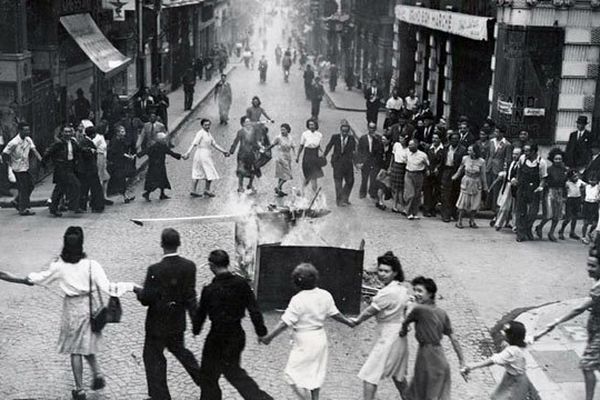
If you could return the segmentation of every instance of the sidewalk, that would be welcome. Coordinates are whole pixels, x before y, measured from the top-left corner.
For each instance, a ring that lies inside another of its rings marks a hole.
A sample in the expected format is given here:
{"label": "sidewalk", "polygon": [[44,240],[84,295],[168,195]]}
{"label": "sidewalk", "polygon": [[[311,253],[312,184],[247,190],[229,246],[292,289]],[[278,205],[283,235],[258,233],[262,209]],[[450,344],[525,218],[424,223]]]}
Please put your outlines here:
{"label": "sidewalk", "polygon": [[[183,86],[169,93],[170,106],[168,112],[170,128],[169,129],[170,135],[176,135],[178,131],[202,102],[208,98],[212,94],[215,87],[220,78],[220,74],[214,74],[214,78],[210,81],[201,80],[196,82],[193,105],[191,110],[184,111],[184,97]],[[52,174],[50,174],[37,183],[31,197],[31,207],[45,207],[51,195],[54,186],[52,182]],[[12,197],[0,197],[0,208],[12,208]],[[147,158],[144,158],[142,162],[137,165],[137,175],[147,166]],[[224,72],[228,74],[237,67],[230,62],[228,66]],[[12,192],[16,195],[17,191],[13,189]]]}
{"label": "sidewalk", "polygon": [[[585,347],[587,339],[586,323],[589,314],[586,312],[576,318],[560,325],[553,331],[527,347],[527,373],[543,400],[581,400],[585,398],[585,392],[583,376],[578,363]],[[555,320],[569,311],[575,306],[582,303],[585,299],[573,299],[554,303],[530,310],[518,316],[516,320],[525,324],[528,336],[532,336],[536,331],[540,331],[549,323]],[[600,391],[596,389],[595,400],[600,399]],[[492,369],[493,372],[501,374],[504,370],[498,369]]]}

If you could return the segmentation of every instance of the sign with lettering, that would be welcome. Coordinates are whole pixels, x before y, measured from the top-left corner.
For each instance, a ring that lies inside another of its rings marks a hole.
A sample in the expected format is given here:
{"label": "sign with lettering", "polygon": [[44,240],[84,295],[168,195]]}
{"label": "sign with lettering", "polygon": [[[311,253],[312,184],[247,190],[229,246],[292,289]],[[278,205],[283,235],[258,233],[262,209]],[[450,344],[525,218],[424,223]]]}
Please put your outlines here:
{"label": "sign with lettering", "polygon": [[545,108],[524,108],[524,116],[542,117],[545,116]]}
{"label": "sign with lettering", "polygon": [[492,18],[476,16],[462,13],[430,9],[428,8],[403,5],[396,5],[395,10],[395,14],[397,19],[404,22],[415,25],[423,26],[428,28],[445,32],[475,40],[488,40],[488,34],[487,23]]}
{"label": "sign with lettering", "polygon": [[514,103],[505,101],[499,100],[497,102],[497,106],[498,112],[502,113],[503,114],[512,115],[513,111],[513,104]]}

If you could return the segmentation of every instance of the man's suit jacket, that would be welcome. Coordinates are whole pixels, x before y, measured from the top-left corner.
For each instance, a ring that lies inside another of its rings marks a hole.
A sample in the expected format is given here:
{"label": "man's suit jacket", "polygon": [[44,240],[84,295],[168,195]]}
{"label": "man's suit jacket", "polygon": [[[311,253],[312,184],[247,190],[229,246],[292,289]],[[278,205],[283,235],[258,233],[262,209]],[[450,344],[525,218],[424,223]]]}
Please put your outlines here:
{"label": "man's suit jacket", "polygon": [[592,174],[596,175],[597,180],[598,179],[600,178],[600,155],[599,155],[595,157],[597,158],[591,160],[586,167],[581,178],[588,183],[591,175]]}
{"label": "man's suit jacket", "polygon": [[[467,153],[467,148],[459,143],[454,153],[453,159],[453,163],[452,172],[456,172],[460,166],[463,158]],[[446,160],[448,152],[449,145],[444,147],[441,156],[442,160],[441,169],[446,168]]]}
{"label": "man's suit jacket", "polygon": [[352,169],[353,167],[354,154],[356,150],[356,140],[352,134],[348,134],[346,138],[346,144],[342,150],[342,134],[335,134],[331,136],[330,140],[325,149],[324,155],[327,155],[333,149],[331,160],[331,164],[334,169]]}
{"label": "man's suit jacket", "polygon": [[398,142],[401,135],[403,134],[407,135],[411,140],[416,133],[416,128],[411,123],[407,123],[402,127],[399,123],[391,126],[390,128],[391,138],[392,144]]}
{"label": "man's suit jacket", "polygon": [[374,101],[371,101],[373,96],[374,88],[370,87],[368,87],[364,92],[364,97],[368,106],[375,107],[375,106],[379,107],[381,102],[383,91],[379,88],[377,88]]}
{"label": "man's suit jacket", "polygon": [[148,306],[145,325],[146,334],[157,337],[163,337],[182,334],[186,328],[186,310],[193,320],[197,306],[196,283],[196,267],[193,262],[177,255],[172,256],[166,256],[158,263],[151,265],[148,269],[143,289],[137,295],[138,299],[144,306]]}
{"label": "man's suit jacket", "polygon": [[79,157],[76,167],[76,172],[79,174],[88,176],[93,175],[98,173],[97,162],[97,158],[96,147],[92,140],[88,137],[84,135],[78,143],[80,148]]}
{"label": "man's suit jacket", "polygon": [[435,126],[431,125],[427,127],[423,126],[417,128],[415,133],[414,134],[414,138],[416,139],[420,142],[431,144],[432,143],[432,139],[434,132],[434,127]]}
{"label": "man's suit jacket", "polygon": [[464,137],[462,133],[460,133],[460,144],[466,148],[468,148],[468,147],[476,142],[476,138],[475,137],[471,132],[469,129]]}
{"label": "man's suit jacket", "polygon": [[54,166],[53,183],[62,183],[66,182],[66,174],[75,172],[75,168],[80,155],[80,148],[77,142],[74,138],[70,138],[69,140],[72,146],[72,153],[73,159],[68,161],[68,148],[67,141],[60,139],[55,141],[47,148],[43,158],[43,163],[51,162]]}
{"label": "man's suit jacket", "polygon": [[578,140],[578,131],[575,131],[570,134],[566,149],[565,160],[566,165],[572,168],[578,168],[585,167],[591,159],[591,149],[592,135],[589,130],[584,130],[582,137]]}
{"label": "man's suit jacket", "polygon": [[438,175],[442,165],[445,160],[445,156],[446,152],[444,147],[436,150],[432,145],[426,152],[428,156],[429,160],[429,168],[431,173],[430,177],[434,177]]}
{"label": "man's suit jacket", "polygon": [[498,175],[502,171],[504,170],[506,165],[510,163],[511,159],[512,149],[510,142],[506,141],[500,141],[498,144],[498,149],[491,139],[489,142],[489,156],[486,162],[486,172],[488,173],[492,172],[494,175]]}
{"label": "man's suit jacket", "polygon": [[368,167],[372,166],[375,168],[382,168],[383,158],[383,145],[379,136],[380,135],[374,135],[370,153],[369,148],[368,133],[359,138],[357,150],[358,152],[358,162],[363,164]]}

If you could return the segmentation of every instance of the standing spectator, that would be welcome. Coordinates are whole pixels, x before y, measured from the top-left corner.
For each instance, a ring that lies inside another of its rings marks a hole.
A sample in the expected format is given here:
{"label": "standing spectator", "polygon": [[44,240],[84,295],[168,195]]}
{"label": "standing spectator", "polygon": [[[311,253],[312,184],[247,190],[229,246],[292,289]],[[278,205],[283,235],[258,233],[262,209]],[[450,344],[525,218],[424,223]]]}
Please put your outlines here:
{"label": "standing spectator", "polygon": [[158,121],[157,116],[154,112],[151,112],[149,116],[149,121],[145,123],[141,132],[141,135],[138,136],[138,142],[136,145],[136,150],[143,151],[154,143],[158,134],[168,132],[164,124]]}
{"label": "standing spectator", "polygon": [[408,220],[419,219],[418,213],[421,202],[422,188],[425,175],[429,172],[429,159],[426,153],[418,149],[418,141],[414,139],[411,139],[408,144],[408,148],[405,179],[404,197],[407,205]]}
{"label": "standing spectator", "polygon": [[102,119],[107,120],[110,127],[114,126],[122,117],[122,109],[119,97],[117,93],[113,93],[112,89],[108,89],[105,99],[101,102],[102,115]]}
{"label": "standing spectator", "polygon": [[408,96],[406,96],[404,104],[405,104],[405,108],[408,113],[409,113],[411,117],[416,113],[420,105],[420,103],[419,99],[416,95],[415,89],[411,89]]}
{"label": "standing spectator", "polygon": [[507,165],[510,163],[511,147],[510,142],[504,137],[505,133],[505,127],[494,127],[494,136],[489,142],[489,154],[486,160],[486,177],[487,181],[490,186],[490,191],[486,199],[487,205],[489,209],[495,212],[497,200],[500,190],[500,184],[494,185],[492,184],[496,181],[500,172],[506,169]]}
{"label": "standing spectator", "polygon": [[150,95],[148,87],[143,87],[134,102],[135,116],[139,118],[143,121],[147,121],[147,119],[151,111],[154,110],[155,104],[153,97]]}
{"label": "standing spectator", "polygon": [[85,211],[89,202],[92,212],[98,213],[103,211],[105,206],[103,189],[100,182],[97,159],[97,155],[98,151],[93,140],[96,135],[96,130],[94,126],[90,126],[85,129],[85,134],[78,142],[80,149],[79,158],[77,162],[77,173],[81,188],[79,208]]}
{"label": "standing spectator", "polygon": [[517,178],[517,193],[516,197],[517,219],[517,242],[534,239],[532,231],[532,227],[538,213],[541,193],[543,192],[547,175],[547,166],[543,159],[538,156],[538,149],[537,144],[526,144],[523,148],[523,155],[521,156]]}
{"label": "standing spectator", "polygon": [[194,69],[197,79],[201,81],[203,78],[204,66],[203,57],[199,57],[195,60],[194,65]]}
{"label": "standing spectator", "polygon": [[2,152],[2,158],[6,165],[10,165],[15,176],[18,190],[18,194],[15,202],[20,216],[28,216],[36,214],[30,208],[30,196],[34,188],[33,182],[29,169],[29,154],[31,150],[40,163],[42,158],[30,136],[31,132],[30,126],[25,122],[20,122],[18,126],[18,135],[7,143]]}
{"label": "standing spectator", "polygon": [[413,138],[416,129],[412,123],[409,123],[410,116],[406,110],[402,110],[399,114],[397,123],[390,126],[389,130],[391,137],[391,142],[394,143],[398,142],[401,135],[403,135],[409,138]]}
{"label": "standing spectator", "polygon": [[339,69],[335,63],[332,63],[329,70],[329,85],[330,91],[334,92],[337,86],[339,73]]}
{"label": "standing spectator", "polygon": [[449,223],[451,219],[457,220],[457,212],[456,205],[460,192],[460,183],[451,178],[456,172],[460,166],[463,158],[467,153],[467,149],[460,144],[460,135],[456,132],[450,130],[448,133],[449,143],[444,149],[442,154],[443,160],[440,179],[441,186],[442,208],[442,220]]}
{"label": "standing spectator", "polygon": [[596,177],[600,177],[600,141],[595,140],[590,143],[591,154],[591,158],[590,162],[586,166],[582,175],[582,179],[587,182],[589,182],[589,177],[592,175],[596,175]]}
{"label": "standing spectator", "polygon": [[90,101],[84,96],[84,92],[82,88],[78,88],[76,91],[76,98],[72,104],[72,110],[74,118],[73,124],[78,125],[81,120],[90,118],[90,114],[92,110],[91,107]]}
{"label": "standing spectator", "polygon": [[372,199],[377,199],[377,191],[376,178],[379,171],[382,167],[383,147],[381,140],[376,131],[376,123],[371,121],[368,125],[368,133],[359,138],[357,149],[358,155],[358,163],[361,170],[361,183],[359,191],[359,198],[365,198],[368,193]]}
{"label": "standing spectator", "polygon": [[182,159],[180,154],[172,151],[169,147],[167,141],[167,135],[164,133],[159,133],[156,138],[156,141],[144,151],[137,156],[148,155],[148,168],[145,181],[143,197],[150,202],[150,195],[155,189],[160,189],[160,201],[171,198],[165,194],[165,189],[172,189],[167,174],[165,162],[166,154],[178,160]]}
{"label": "standing spectator", "polygon": [[229,82],[227,82],[227,74],[221,74],[221,79],[217,84],[215,88],[215,99],[218,103],[219,112],[220,120],[220,124],[224,125],[228,125],[229,115],[229,111],[231,106],[232,100],[232,93],[231,86]]}
{"label": "standing spectator", "polygon": [[311,91],[313,83],[315,76],[315,74],[310,65],[306,65],[306,68],[303,74],[304,85],[305,95],[307,100],[311,100],[312,96],[311,95]]}
{"label": "standing spectator", "polygon": [[436,213],[436,207],[441,199],[441,189],[440,176],[443,159],[444,148],[439,133],[434,133],[432,137],[432,145],[427,149],[427,153],[429,160],[429,174],[425,176],[423,187],[423,193],[424,199],[423,204],[424,212],[424,216],[429,217],[435,217]]}
{"label": "standing spectator", "polygon": [[344,207],[350,205],[349,199],[354,183],[354,170],[353,159],[356,148],[356,141],[353,135],[350,134],[350,126],[345,118],[340,124],[340,133],[332,135],[329,142],[325,148],[324,157],[326,157],[332,149],[331,165],[333,169],[333,174],[336,196],[336,203],[338,207]]}
{"label": "standing spectator", "polygon": [[321,83],[321,78],[317,76],[314,80],[314,82],[310,91],[311,109],[311,115],[313,119],[318,120],[320,111],[320,105],[324,95],[324,89]]}
{"label": "standing spectator", "polygon": [[166,228],[161,235],[161,245],[164,254],[162,260],[148,268],[143,288],[136,287],[135,291],[138,299],[142,305],[148,307],[145,324],[145,335],[143,357],[147,380],[148,394],[152,399],[171,399],[167,383],[167,363],[163,353],[165,348],[176,357],[196,384],[200,387],[201,381],[201,370],[192,352],[185,348],[184,339],[184,333],[186,329],[186,311],[193,321],[197,304],[196,289],[196,266],[193,262],[178,255],[178,249],[181,243],[179,233],[171,228]]}
{"label": "standing spectator", "polygon": [[467,148],[475,143],[476,139],[470,129],[468,120],[466,116],[461,116],[459,123],[459,131],[460,137],[459,141],[461,145]]}
{"label": "standing spectator", "polygon": [[421,149],[424,150],[432,143],[432,139],[434,132],[435,127],[433,126],[434,118],[432,112],[425,112],[417,119],[423,122],[422,126],[417,127],[414,138],[418,140]]}
{"label": "standing spectator", "polygon": [[230,262],[228,254],[222,250],[213,250],[208,257],[208,264],[215,277],[211,283],[202,290],[199,307],[193,320],[193,334],[198,336],[208,316],[211,321],[211,327],[206,339],[203,349],[201,365],[201,400],[214,400],[221,399],[222,395],[218,381],[222,374],[237,390],[245,400],[272,400],[272,397],[260,389],[256,383],[240,365],[241,354],[245,346],[245,334],[241,322],[247,309],[258,337],[261,338],[267,335],[267,329],[251,288],[244,278],[230,272],[229,267]]}
{"label": "standing spectator", "polygon": [[278,197],[283,197],[287,195],[287,193],[283,192],[283,186],[285,182],[293,179],[292,172],[292,158],[295,151],[295,147],[291,138],[290,139],[291,128],[289,124],[285,123],[280,126],[280,135],[275,139],[271,145],[264,149],[264,152],[268,152],[272,148],[279,145],[279,150],[275,166],[275,176],[278,180],[278,184],[274,191]]}
{"label": "standing spectator", "polygon": [[[214,68],[214,58],[210,56],[212,55],[208,55],[204,57],[205,77],[205,81],[211,81]],[[252,70],[254,67],[253,52],[251,52],[251,56]]]}
{"label": "standing spectator", "polygon": [[513,148],[520,148],[523,153],[524,146],[529,143],[529,135],[527,131],[523,130],[522,129],[519,133],[518,138],[513,141]]}
{"label": "standing spectator", "polygon": [[167,94],[164,90],[160,88],[159,84],[155,84],[152,89],[151,94],[155,102],[155,111],[161,122],[167,129],[168,127],[168,107],[170,106],[170,102],[169,98]]}
{"label": "standing spectator", "polygon": [[591,159],[591,151],[592,133],[586,129],[588,122],[587,116],[580,115],[577,119],[576,124],[578,129],[570,134],[566,149],[565,162],[567,167],[576,169],[579,171],[583,171]]}
{"label": "standing spectator", "polygon": [[469,214],[469,226],[472,228],[477,228],[475,221],[475,215],[478,210],[481,203],[482,193],[488,190],[485,171],[485,161],[481,156],[481,149],[478,144],[473,144],[468,147],[467,151],[468,155],[464,157],[458,170],[451,179],[458,180],[462,174],[460,186],[460,194],[456,206],[459,211],[456,227],[462,229],[463,227],[462,220],[465,213]]}
{"label": "standing spectator", "polygon": [[390,184],[394,199],[394,204],[392,208],[392,212],[406,215],[406,204],[404,200],[404,186],[406,170],[406,164],[409,150],[408,149],[408,142],[409,138],[407,135],[401,134],[396,142],[393,144],[392,151],[393,156],[389,168]]}
{"label": "standing spectator", "polygon": [[192,68],[190,66],[184,74],[182,80],[183,84],[184,96],[184,111],[192,109],[193,103],[193,99],[196,81],[195,74]]}
{"label": "standing spectator", "polygon": [[258,96],[254,96],[251,101],[251,105],[246,111],[246,115],[250,120],[252,122],[259,122],[262,115],[264,115],[267,120],[274,122],[267,114],[265,110],[261,105],[262,104],[260,99]]}
{"label": "standing spectator", "polygon": [[554,148],[550,151],[548,159],[553,164],[546,169],[548,174],[542,200],[543,219],[535,228],[535,232],[540,240],[543,238],[542,232],[543,228],[547,222],[551,221],[551,227],[548,236],[549,240],[555,242],[556,240],[554,233],[557,226],[562,216],[562,212],[564,203],[565,187],[567,180],[567,169],[563,163],[564,153],[558,148]]}
{"label": "standing spectator", "polygon": [[370,83],[370,87],[367,88],[364,93],[364,97],[366,101],[366,118],[368,123],[373,122],[377,126],[378,115],[382,97],[383,94],[381,89],[378,86],[379,83],[377,79],[371,79]]}
{"label": "standing spectator", "polygon": [[[582,242],[585,244],[589,244],[591,239],[591,234],[596,228],[599,215],[600,191],[600,187],[598,184],[598,175],[590,174],[588,183],[585,184],[583,208],[583,213]],[[588,236],[588,226],[590,234]]]}
{"label": "standing spectator", "polygon": [[399,95],[399,89],[395,87],[392,91],[392,95],[387,101],[385,105],[387,114],[386,119],[383,126],[384,130],[397,123],[399,119],[400,114],[404,107],[404,103],[402,99]]}
{"label": "standing spectator", "polygon": [[301,155],[304,150],[302,162],[302,169],[304,177],[304,182],[303,187],[305,188],[310,184],[314,193],[316,193],[318,189],[318,179],[324,176],[320,162],[319,152],[323,134],[318,131],[318,121],[309,118],[306,123],[306,130],[302,133],[301,137],[299,150],[296,159],[297,164]]}
{"label": "standing spectator", "polygon": [[131,163],[135,159],[127,142],[125,128],[119,125],[115,127],[116,135],[109,143],[107,151],[107,169],[110,175],[110,179],[108,184],[107,191],[108,195],[118,194],[122,195],[125,204],[129,203],[136,198],[129,193],[127,181],[135,173],[135,165]]}
{"label": "standing spectator", "polygon": [[378,173],[377,180],[377,200],[375,206],[381,210],[386,210],[385,201],[392,199],[393,195],[391,187],[391,180],[389,170],[389,166],[391,165],[393,157],[393,146],[388,135],[382,135],[381,138],[383,148],[382,167]]}
{"label": "standing spectator", "polygon": [[577,220],[581,211],[582,203],[582,194],[585,193],[585,184],[579,177],[577,170],[572,169],[567,172],[566,193],[565,216],[558,234],[559,234],[559,239],[564,240],[564,232],[568,224],[570,223],[570,231],[569,238],[577,240],[581,238],[575,233]]}
{"label": "standing spectator", "polygon": [[[131,109],[128,107],[124,109],[125,115],[120,121],[119,125],[123,126],[126,132],[125,140],[129,149],[133,153],[137,153],[137,145],[140,134],[145,125],[140,118],[136,117],[133,113]],[[105,139],[110,141],[112,138],[112,133],[114,132],[109,132],[109,136],[105,134]],[[116,132],[116,126],[113,130]]]}
{"label": "standing spectator", "polygon": [[501,182],[499,194],[497,202],[497,211],[492,221],[497,232],[504,227],[510,227],[514,230],[516,230],[516,188],[517,182],[516,178],[518,173],[519,161],[521,154],[521,148],[514,148],[512,151],[511,162],[508,164],[506,169],[499,174],[499,178],[501,178]]}
{"label": "standing spectator", "polygon": [[54,173],[53,182],[55,185],[51,198],[51,203],[49,207],[50,213],[57,217],[63,216],[59,208],[60,199],[66,195],[69,209],[77,213],[82,213],[79,200],[80,196],[80,183],[75,173],[75,163],[79,156],[80,147],[73,138],[74,130],[70,125],[65,125],[58,139],[47,148],[42,161],[45,165],[52,161],[54,168]]}

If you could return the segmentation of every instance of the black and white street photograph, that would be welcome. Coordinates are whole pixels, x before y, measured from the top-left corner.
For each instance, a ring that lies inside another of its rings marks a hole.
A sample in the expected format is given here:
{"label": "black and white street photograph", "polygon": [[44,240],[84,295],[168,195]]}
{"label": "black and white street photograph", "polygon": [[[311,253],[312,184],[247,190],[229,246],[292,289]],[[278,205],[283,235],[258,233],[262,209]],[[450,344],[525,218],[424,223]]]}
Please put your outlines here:
{"label": "black and white street photograph", "polygon": [[600,0],[0,0],[0,400],[600,400],[600,153]]}

